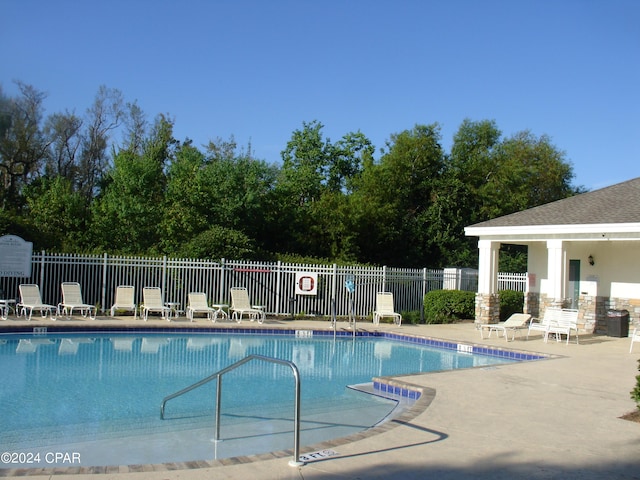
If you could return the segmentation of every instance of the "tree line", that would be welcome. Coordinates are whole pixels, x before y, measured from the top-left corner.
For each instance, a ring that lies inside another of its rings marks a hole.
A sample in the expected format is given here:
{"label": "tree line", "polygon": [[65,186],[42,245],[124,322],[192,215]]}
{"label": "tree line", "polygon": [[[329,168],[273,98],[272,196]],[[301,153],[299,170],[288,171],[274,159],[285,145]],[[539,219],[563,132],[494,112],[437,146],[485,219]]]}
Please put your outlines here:
{"label": "tree line", "polygon": [[[465,237],[463,227],[580,193],[583,188],[572,186],[573,170],[563,151],[555,147],[547,136],[524,131],[505,138],[494,121],[465,119],[455,133],[450,151],[443,150],[440,124],[418,125],[391,135],[378,151],[363,132],[347,132],[335,143],[324,136],[322,123],[313,119],[294,131],[281,153],[281,162],[273,165],[255,157],[250,144],[239,147],[233,137],[226,140],[216,137],[198,148],[190,139],[178,140],[173,135],[174,120],[163,114],[150,121],[135,102],[126,102],[120,91],[100,86],[92,105],[81,115],[69,110],[44,116],[45,94],[30,85],[18,81],[19,95],[7,96],[0,89],[0,234],[16,234],[34,243],[34,248],[55,252],[177,256],[189,258],[319,261],[412,267],[477,266],[477,239]],[[524,271],[525,253],[512,246],[504,256],[505,270]]]}

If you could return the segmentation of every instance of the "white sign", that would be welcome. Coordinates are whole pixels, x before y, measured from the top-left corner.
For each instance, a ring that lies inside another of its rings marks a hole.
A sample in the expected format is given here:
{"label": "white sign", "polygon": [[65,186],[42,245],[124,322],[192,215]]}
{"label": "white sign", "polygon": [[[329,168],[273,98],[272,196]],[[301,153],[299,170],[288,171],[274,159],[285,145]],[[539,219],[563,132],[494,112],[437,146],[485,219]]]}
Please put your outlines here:
{"label": "white sign", "polygon": [[317,273],[297,272],[295,280],[295,295],[317,295]]}
{"label": "white sign", "polygon": [[300,455],[299,460],[306,462],[311,462],[315,460],[319,460],[340,455],[336,451],[329,449],[319,451]]}
{"label": "white sign", "polygon": [[32,243],[24,241],[21,237],[11,235],[0,236],[0,277],[31,277],[32,248]]}

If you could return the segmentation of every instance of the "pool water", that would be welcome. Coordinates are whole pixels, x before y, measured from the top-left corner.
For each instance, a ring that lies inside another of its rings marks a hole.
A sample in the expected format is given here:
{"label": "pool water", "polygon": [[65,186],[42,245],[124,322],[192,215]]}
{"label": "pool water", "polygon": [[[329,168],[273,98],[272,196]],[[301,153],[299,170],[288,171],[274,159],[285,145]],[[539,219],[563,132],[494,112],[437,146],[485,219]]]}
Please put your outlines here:
{"label": "pool water", "polygon": [[[290,335],[168,334],[53,334],[41,336],[19,335],[0,336],[0,366],[2,370],[0,441],[4,452],[59,452],[78,453],[82,466],[176,462],[254,454],[293,448],[294,379],[290,367],[258,361],[250,362],[224,376],[221,403],[221,442],[213,442],[216,381],[212,382],[167,403],[165,411],[166,420],[160,420],[160,406],[163,398],[212,374],[251,354],[256,354],[291,361],[297,365],[301,380],[301,445],[308,445],[350,434],[374,426],[393,411],[396,401],[354,391],[346,386],[370,382],[374,376],[385,376],[504,363],[512,360],[433,348],[376,337],[323,337],[301,338]],[[9,465],[13,467],[49,466],[42,460],[35,465]]]}

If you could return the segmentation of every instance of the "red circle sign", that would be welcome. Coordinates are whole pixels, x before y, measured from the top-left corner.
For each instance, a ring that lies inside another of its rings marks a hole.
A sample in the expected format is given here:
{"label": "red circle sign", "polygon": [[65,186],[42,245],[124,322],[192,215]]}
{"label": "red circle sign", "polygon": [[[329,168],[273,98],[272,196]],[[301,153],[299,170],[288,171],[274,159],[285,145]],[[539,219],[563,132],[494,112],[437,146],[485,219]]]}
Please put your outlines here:
{"label": "red circle sign", "polygon": [[314,278],[310,276],[301,276],[298,280],[298,287],[300,291],[308,292],[314,290]]}

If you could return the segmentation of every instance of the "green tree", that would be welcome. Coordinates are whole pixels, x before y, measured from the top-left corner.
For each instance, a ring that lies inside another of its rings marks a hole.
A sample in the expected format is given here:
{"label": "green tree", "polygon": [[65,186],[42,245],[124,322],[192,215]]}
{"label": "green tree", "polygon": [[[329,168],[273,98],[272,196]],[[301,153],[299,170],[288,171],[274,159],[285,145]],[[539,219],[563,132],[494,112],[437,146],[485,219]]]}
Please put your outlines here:
{"label": "green tree", "polygon": [[351,198],[341,192],[328,191],[322,195],[318,201],[309,206],[309,214],[313,221],[309,222],[308,229],[306,233],[309,238],[307,242],[309,251],[315,258],[328,258],[340,262],[358,262],[360,252],[357,242],[357,231],[353,226],[353,212],[351,208]]}
{"label": "green tree", "polygon": [[255,253],[255,248],[252,240],[247,236],[244,233],[218,225],[214,225],[193,237],[178,250],[178,255],[185,258],[193,258],[218,260],[223,258],[232,259],[250,259],[254,257]]}
{"label": "green tree", "polygon": [[374,147],[362,132],[345,134],[335,145],[322,134],[323,125],[317,121],[303,124],[303,129],[295,131],[282,154],[283,163],[274,195],[279,218],[274,219],[278,225],[274,244],[278,251],[316,257],[354,258],[356,244],[351,238],[352,213],[349,204],[349,196],[362,172],[364,163],[373,153]]}
{"label": "green tree", "polygon": [[20,96],[13,98],[6,98],[0,90],[0,183],[0,199],[2,208],[19,208],[23,204],[22,195],[22,189],[30,180],[39,176],[46,160],[49,143],[41,128],[43,109],[42,103],[46,95],[30,85],[20,82],[16,82],[20,92]]}
{"label": "green tree", "polygon": [[450,154],[445,162],[445,167],[441,176],[434,184],[433,201],[428,210],[427,235],[437,248],[437,261],[429,266],[471,266],[477,264],[477,240],[464,237],[464,227],[479,221],[478,213],[483,206],[483,189],[496,170],[495,151],[499,146],[501,134],[494,121],[485,120],[477,122],[465,118],[454,136]]}
{"label": "green tree", "polygon": [[136,153],[142,153],[146,134],[148,126],[148,122],[145,114],[136,102],[126,104],[123,122],[125,132],[124,133],[125,148]]}
{"label": "green tree", "polygon": [[51,176],[55,176],[60,175],[69,180],[72,185],[76,183],[78,174],[78,152],[80,152],[82,120],[73,113],[66,112],[53,114],[46,119],[44,130],[46,136],[50,139],[49,156],[47,160],[47,164],[46,173]]}
{"label": "green tree", "polygon": [[204,172],[204,180],[210,187],[207,203],[208,211],[213,221],[225,226],[245,233],[251,238],[256,238],[265,230],[264,221],[270,207],[271,197],[278,170],[262,161],[254,159],[246,154],[242,153],[234,158],[211,159]]}
{"label": "green tree", "polygon": [[308,216],[310,220],[306,232],[308,238],[307,247],[308,251],[318,258],[329,258],[342,262],[357,261],[360,255],[357,231],[354,224],[355,220],[354,211],[352,207],[351,195],[359,177],[362,173],[364,163],[373,155],[374,148],[369,140],[361,132],[345,134],[339,141],[327,148],[328,153],[326,175],[320,197],[308,205]]}
{"label": "green tree", "polygon": [[95,196],[97,186],[109,163],[108,148],[111,133],[122,125],[125,112],[123,94],[118,90],[100,86],[93,103],[87,112],[87,125],[82,140],[82,151],[78,163],[78,190],[89,200]]}
{"label": "green tree", "polygon": [[435,185],[444,167],[444,154],[440,142],[440,129],[437,124],[427,125],[417,125],[412,129],[392,135],[379,162],[367,161],[355,195],[358,205],[359,244],[362,248],[362,260],[378,264],[406,266],[432,265],[435,260],[433,242],[428,237],[428,213],[432,200]]}
{"label": "green tree", "polygon": [[[454,141],[444,174],[437,190],[431,216],[432,236],[438,239],[443,265],[477,266],[477,239],[464,237],[464,227],[473,224],[567,197],[581,191],[570,186],[573,176],[572,166],[565,160],[564,153],[551,144],[547,136],[536,137],[529,132],[520,132],[506,139],[501,139],[501,133],[494,121],[485,120],[474,122],[467,119],[461,125],[454,137]],[[526,267],[526,255],[520,246],[504,245],[500,264],[512,271],[523,271]]]}
{"label": "green tree", "polygon": [[242,232],[252,243],[252,247],[240,249],[245,255],[251,252],[264,236],[267,227],[265,223],[269,217],[270,205],[270,198],[277,173],[277,169],[251,157],[248,153],[238,152],[234,141],[226,142],[219,141],[209,143],[207,154],[202,153],[188,142],[177,148],[175,158],[168,170],[167,199],[166,214],[162,224],[163,230],[163,252],[168,253],[179,251],[182,245],[214,226],[219,226],[235,232]]}
{"label": "green tree", "polygon": [[338,192],[349,193],[353,191],[354,181],[361,175],[365,161],[373,156],[375,149],[370,140],[362,133],[358,131],[354,133],[352,132],[345,134],[332,148],[328,164],[327,185],[330,192]]}
{"label": "green tree", "polygon": [[301,207],[318,200],[327,182],[327,173],[332,147],[328,140],[323,139],[322,131],[323,125],[317,121],[309,123],[304,122],[302,130],[297,130],[293,132],[291,140],[288,141],[285,149],[281,154],[283,162],[279,187],[287,192],[293,203]]}
{"label": "green tree", "polygon": [[530,208],[574,195],[584,190],[570,186],[574,176],[572,165],[566,160],[565,153],[552,144],[550,138],[546,135],[537,137],[528,131],[519,132],[503,141],[496,152],[496,159],[500,169],[490,183],[493,188],[487,188],[485,192],[488,198],[492,198],[495,205],[502,204],[502,209],[496,208],[494,213],[486,213],[492,217],[503,215]]}
{"label": "green tree", "polygon": [[501,133],[493,121],[488,120],[473,122],[467,119],[463,122],[455,136],[450,158],[447,164],[447,177],[460,180],[469,189],[468,203],[466,209],[469,213],[463,221],[467,224],[476,223],[567,197],[578,192],[570,186],[573,175],[572,167],[565,159],[565,154],[554,146],[546,135],[537,137],[527,131],[517,133],[509,138],[501,139]]}
{"label": "green tree", "polygon": [[166,181],[165,168],[172,158],[172,147],[175,142],[172,135],[173,124],[163,116],[159,116],[149,137],[145,140],[142,155],[128,150],[122,150],[115,155],[113,168],[109,173],[104,194],[94,202],[92,231],[95,235],[96,246],[102,250],[115,250],[121,253],[139,254],[156,252],[160,241],[161,232],[160,227],[164,214]]}
{"label": "green tree", "polygon": [[205,155],[190,143],[186,142],[176,148],[175,158],[167,170],[167,185],[165,213],[162,220],[161,228],[162,232],[161,236],[162,252],[170,255],[176,252],[187,242],[199,233],[207,229],[210,219],[207,211],[209,186],[205,181],[203,171],[206,166]]}
{"label": "green tree", "polygon": [[[464,236],[464,227],[585,191],[572,185],[573,168],[545,134],[538,137],[525,130],[505,139],[494,121],[463,121],[454,138],[449,156],[442,150],[439,124],[422,125],[391,135],[378,160],[374,159],[374,147],[362,132],[348,133],[334,143],[323,135],[323,126],[319,121],[304,122],[282,149],[282,167],[255,160],[250,146],[239,150],[234,138],[211,141],[203,153],[188,140],[181,144],[173,138],[173,122],[160,115],[149,130],[145,115],[136,103],[125,103],[120,91],[101,86],[85,115],[80,117],[66,110],[43,119],[43,93],[19,81],[20,94],[12,99],[0,93],[0,232],[19,234],[48,248],[63,251],[86,249],[114,250],[124,253],[202,254],[209,257],[239,255],[244,258],[282,254],[340,261],[406,266],[476,266],[477,240]],[[524,269],[527,253],[517,246],[504,245],[500,268]],[[122,132],[122,147],[113,140],[114,133]]]}
{"label": "green tree", "polygon": [[464,235],[464,227],[471,223],[469,219],[472,215],[474,210],[471,188],[460,179],[444,176],[434,181],[434,189],[432,193],[432,201],[424,215],[425,221],[426,236],[431,244],[433,255],[428,266],[432,268],[451,266],[469,266],[477,264],[477,239],[470,239]]}
{"label": "green tree", "polygon": [[70,180],[61,176],[52,178],[44,177],[30,184],[25,190],[25,194],[28,207],[29,219],[37,234],[37,247],[53,251],[72,253],[76,253],[83,250],[86,244],[86,232],[88,220],[88,213],[85,200],[78,192],[74,191]]}
{"label": "green tree", "polygon": [[477,216],[483,207],[483,203],[484,191],[497,173],[499,166],[496,161],[496,150],[500,145],[501,133],[494,121],[484,120],[476,122],[465,118],[454,136],[450,155],[447,161],[444,177],[446,179],[440,190],[440,195],[447,195],[443,193],[453,185],[459,186],[453,190],[454,196],[447,200],[456,204],[460,205],[462,214],[459,218],[459,225],[457,225],[457,234],[463,234],[462,228],[466,225],[480,221],[487,218]]}

